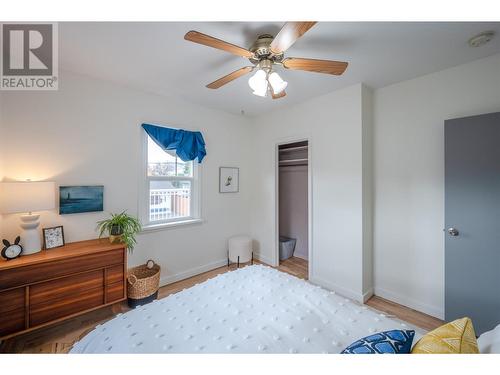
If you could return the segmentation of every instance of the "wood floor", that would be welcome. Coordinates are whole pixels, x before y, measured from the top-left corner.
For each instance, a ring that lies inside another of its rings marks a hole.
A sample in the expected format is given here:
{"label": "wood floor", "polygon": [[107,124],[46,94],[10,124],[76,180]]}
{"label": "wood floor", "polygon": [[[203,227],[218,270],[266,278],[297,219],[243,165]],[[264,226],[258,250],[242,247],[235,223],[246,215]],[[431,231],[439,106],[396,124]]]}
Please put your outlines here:
{"label": "wood floor", "polygon": [[[128,307],[123,303],[89,313],[69,320],[54,326],[45,328],[6,340],[0,346],[0,353],[67,353],[75,342],[92,330],[95,326],[108,320],[119,313],[128,311]],[[438,319],[378,297],[372,297],[366,304],[378,310],[397,317],[419,327],[430,330],[444,323]],[[225,266],[160,288],[159,293],[160,299],[223,273],[236,269],[236,265],[231,265],[229,268]],[[303,279],[308,279],[308,266],[307,261],[294,257],[281,262],[278,269]]]}
{"label": "wood floor", "polygon": [[411,324],[429,331],[434,329],[444,324],[444,321],[396,303],[377,296],[374,296],[365,303],[369,306],[375,309],[383,312],[389,315],[392,315]]}
{"label": "wood floor", "polygon": [[307,261],[297,257],[292,257],[283,261],[280,261],[279,270],[290,274],[297,277],[308,280],[308,263]]}

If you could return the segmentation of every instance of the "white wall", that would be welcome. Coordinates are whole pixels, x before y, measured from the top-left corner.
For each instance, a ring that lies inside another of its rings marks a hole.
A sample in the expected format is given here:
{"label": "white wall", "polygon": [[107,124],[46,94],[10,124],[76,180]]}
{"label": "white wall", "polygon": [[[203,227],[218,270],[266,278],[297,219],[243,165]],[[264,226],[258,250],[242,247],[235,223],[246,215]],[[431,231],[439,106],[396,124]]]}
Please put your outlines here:
{"label": "white wall", "polygon": [[[312,268],[310,272],[312,281],[343,293],[356,299],[361,300],[371,287],[370,282],[363,283],[363,213],[362,112],[362,99],[363,86],[359,84],[305,102],[291,108],[280,110],[256,119],[256,135],[255,144],[259,144],[259,152],[255,154],[255,174],[253,222],[254,236],[258,241],[260,257],[271,264],[275,264],[276,248],[276,196],[275,191],[276,143],[308,138],[311,156],[309,165],[312,173],[312,252],[310,256]],[[363,284],[369,287],[363,290]]]}
{"label": "white wall", "polygon": [[[224,264],[226,257],[226,239],[231,235],[249,232],[250,210],[249,172],[251,127],[247,119],[189,104],[174,99],[153,95],[67,72],[61,72],[59,92],[3,92],[2,105],[4,127],[2,137],[2,145],[5,158],[4,175],[9,179],[55,180],[59,185],[80,185],[101,184],[105,186],[105,211],[114,212],[125,210],[132,214],[137,214],[141,156],[140,123],[148,122],[201,131],[206,139],[208,154],[202,165],[202,215],[206,222],[200,224],[138,235],[138,244],[129,262],[132,266],[151,258],[159,262],[163,268],[164,282]],[[42,226],[63,225],[67,242],[96,238],[95,222],[105,217],[107,213],[90,213],[59,216],[55,211],[42,213]],[[240,194],[218,194],[218,167],[224,165],[240,166]],[[19,215],[3,215],[4,236],[14,236],[18,231]]]}
{"label": "white wall", "polygon": [[444,147],[444,120],[454,118],[500,111],[500,54],[377,90],[374,94],[375,200],[374,256],[375,294],[442,318],[444,310]]}
{"label": "white wall", "polygon": [[374,167],[373,158],[374,154],[373,145],[373,94],[371,89],[363,85],[361,94],[362,96],[361,110],[362,132],[362,206],[363,211],[362,215],[363,265],[363,290],[366,297],[373,294],[373,220],[373,171]]}

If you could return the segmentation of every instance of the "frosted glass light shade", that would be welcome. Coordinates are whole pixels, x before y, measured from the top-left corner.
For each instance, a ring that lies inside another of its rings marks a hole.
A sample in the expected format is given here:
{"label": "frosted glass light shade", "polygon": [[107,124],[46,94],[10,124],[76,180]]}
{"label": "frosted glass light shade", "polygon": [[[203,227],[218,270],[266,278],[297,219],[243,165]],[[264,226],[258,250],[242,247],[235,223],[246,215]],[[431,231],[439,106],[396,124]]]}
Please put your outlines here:
{"label": "frosted glass light shade", "polygon": [[254,94],[260,96],[266,96],[268,88],[267,75],[265,71],[261,69],[260,69],[251,77],[250,77],[248,81],[249,85],[252,89]]}
{"label": "frosted glass light shade", "polygon": [[268,89],[267,86],[265,88],[261,88],[258,92],[257,90],[252,92],[255,95],[262,97],[266,97]]}
{"label": "frosted glass light shade", "polygon": [[6,214],[15,213],[31,212],[47,210],[51,210],[55,208],[55,183],[46,181],[36,182],[27,181],[25,182],[0,182],[0,213]]}
{"label": "frosted glass light shade", "polygon": [[272,88],[275,95],[279,94],[280,93],[286,88],[288,83],[281,78],[276,72],[272,72],[269,76],[268,80]]}

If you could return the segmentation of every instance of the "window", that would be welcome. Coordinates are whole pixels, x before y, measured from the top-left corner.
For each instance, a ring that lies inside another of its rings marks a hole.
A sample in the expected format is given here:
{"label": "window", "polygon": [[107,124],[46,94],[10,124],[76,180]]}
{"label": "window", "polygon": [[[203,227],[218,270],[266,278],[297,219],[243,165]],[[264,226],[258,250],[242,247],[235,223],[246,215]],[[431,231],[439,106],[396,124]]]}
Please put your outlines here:
{"label": "window", "polygon": [[199,218],[199,167],[197,162],[193,161],[184,162],[176,155],[175,150],[165,151],[156,144],[148,135],[144,133],[145,143],[145,160],[144,164],[146,177],[143,201],[143,223],[146,227],[179,222],[184,222]]}

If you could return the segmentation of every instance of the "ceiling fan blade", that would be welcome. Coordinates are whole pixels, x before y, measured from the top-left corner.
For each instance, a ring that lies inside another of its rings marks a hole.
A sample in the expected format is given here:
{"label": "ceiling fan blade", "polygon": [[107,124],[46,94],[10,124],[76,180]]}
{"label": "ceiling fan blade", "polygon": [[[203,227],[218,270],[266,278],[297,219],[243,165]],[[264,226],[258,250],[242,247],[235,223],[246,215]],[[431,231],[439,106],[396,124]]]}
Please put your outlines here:
{"label": "ceiling fan blade", "polygon": [[249,58],[253,57],[253,53],[248,50],[221,40],[199,32],[192,30],[185,34],[184,39],[190,41],[225,51],[239,56]]}
{"label": "ceiling fan blade", "polygon": [[285,51],[292,45],[305,33],[317,23],[315,22],[287,22],[282,28],[271,43],[270,48],[273,53],[277,54],[281,53]]}
{"label": "ceiling fan blade", "polygon": [[253,68],[254,67],[244,67],[242,68],[237,70],[211,83],[205,86],[208,88],[213,89],[217,89],[230,82],[250,72]]}
{"label": "ceiling fan blade", "polygon": [[339,75],[343,74],[347,67],[349,63],[339,61],[323,60],[300,58],[287,58],[282,61],[284,67],[288,69],[297,70],[301,70],[322,73],[328,74]]}
{"label": "ceiling fan blade", "polygon": [[272,95],[272,99],[277,99],[282,98],[286,96],[286,92],[283,89],[283,91],[277,94],[275,94],[271,92]]}

